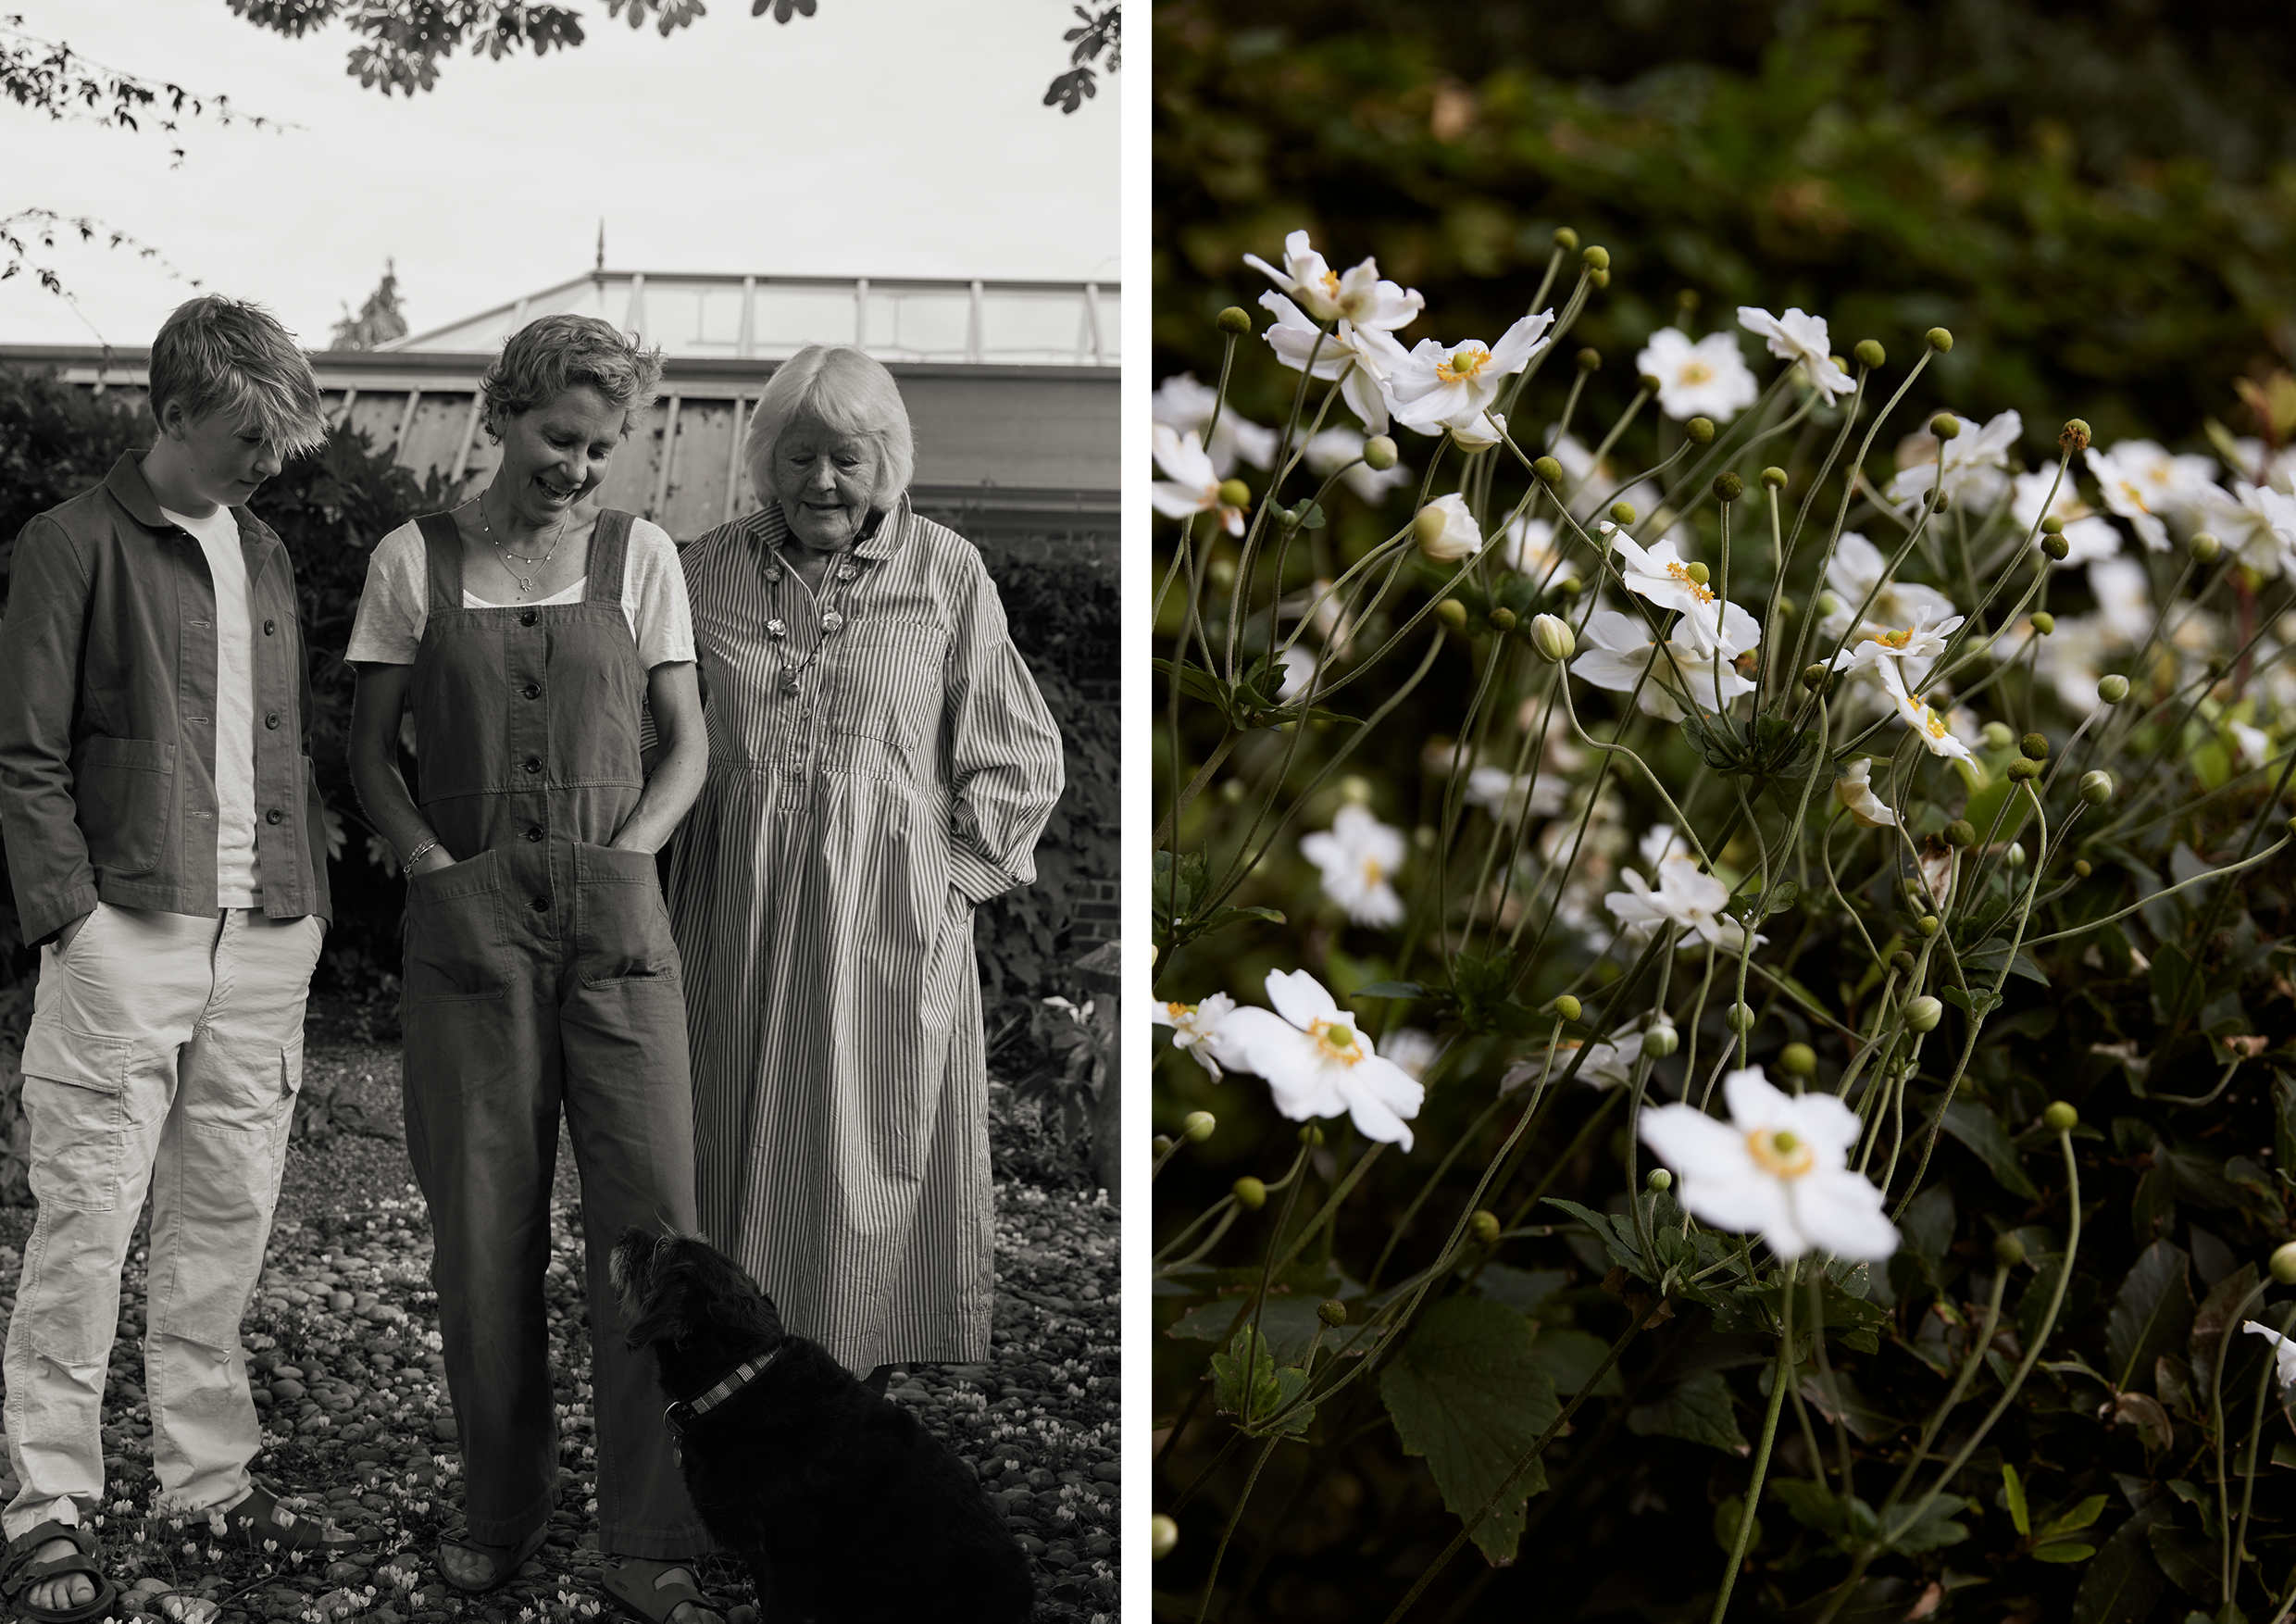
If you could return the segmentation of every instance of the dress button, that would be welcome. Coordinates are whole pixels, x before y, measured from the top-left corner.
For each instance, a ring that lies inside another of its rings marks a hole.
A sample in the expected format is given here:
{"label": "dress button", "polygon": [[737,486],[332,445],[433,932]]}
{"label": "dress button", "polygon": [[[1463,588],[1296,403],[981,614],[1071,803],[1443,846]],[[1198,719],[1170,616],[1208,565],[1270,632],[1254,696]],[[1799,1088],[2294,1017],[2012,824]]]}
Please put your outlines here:
{"label": "dress button", "polygon": [[267,729],[276,730],[281,724],[281,718],[277,713],[270,713],[266,716],[266,723]]}
{"label": "dress button", "polygon": [[264,631],[267,636],[275,634],[275,621],[268,619],[264,623]]}
{"label": "dress button", "polygon": [[530,608],[524,611],[519,618],[519,623],[523,626],[530,627],[537,623],[538,617],[536,611]]}
{"label": "dress button", "polygon": [[538,684],[529,683],[522,691],[523,696],[530,700],[538,698],[542,691]]}
{"label": "dress button", "polygon": [[543,768],[543,763],[537,758],[530,758],[524,765],[525,770],[530,774],[539,774]]}
{"label": "dress button", "polygon": [[529,827],[524,832],[524,838],[531,843],[537,843],[543,840],[544,836],[544,831],[540,825]]}
{"label": "dress button", "polygon": [[266,815],[267,823],[277,825],[283,822],[285,815],[281,810],[274,808],[268,811]]}
{"label": "dress button", "polygon": [[541,912],[547,911],[550,905],[547,896],[537,896],[531,899],[530,906],[534,911]]}

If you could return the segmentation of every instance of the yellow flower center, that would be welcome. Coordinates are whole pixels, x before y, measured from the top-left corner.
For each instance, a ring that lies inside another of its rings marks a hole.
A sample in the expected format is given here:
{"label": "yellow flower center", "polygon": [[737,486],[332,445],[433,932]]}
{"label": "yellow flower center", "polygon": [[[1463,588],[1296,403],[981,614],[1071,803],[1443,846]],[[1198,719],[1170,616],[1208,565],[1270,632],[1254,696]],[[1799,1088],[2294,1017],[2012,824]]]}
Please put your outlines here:
{"label": "yellow flower center", "polygon": [[1756,1130],[1746,1135],[1749,1151],[1760,1170],[1781,1180],[1795,1179],[1810,1171],[1816,1163],[1812,1148],[1789,1130]]}
{"label": "yellow flower center", "polygon": [[1363,860],[1362,869],[1364,881],[1367,887],[1375,887],[1381,883],[1385,877],[1384,868],[1377,859],[1367,857]]}
{"label": "yellow flower center", "polygon": [[1701,603],[1715,601],[1716,594],[1710,588],[1699,582],[1691,576],[1686,566],[1678,562],[1669,562],[1665,566],[1668,574],[1682,584],[1690,588]]}
{"label": "yellow flower center", "polygon": [[1912,629],[1884,631],[1869,635],[1867,641],[1878,643],[1892,649],[1903,650],[1907,646],[1913,635]]}
{"label": "yellow flower center", "polygon": [[1477,377],[1491,358],[1489,352],[1477,345],[1463,345],[1437,367],[1438,376],[1452,381],[1465,381]]}
{"label": "yellow flower center", "polygon": [[1947,736],[1949,730],[1944,720],[1932,710],[1923,707],[1921,725],[1925,732],[1932,739],[1941,739]]}
{"label": "yellow flower center", "polygon": [[1176,1024],[1194,1013],[1196,1006],[1176,1001],[1170,1001],[1166,1004],[1168,1018]]}
{"label": "yellow flower center", "polygon": [[1711,381],[1714,375],[1711,368],[1703,361],[1693,360],[1684,364],[1678,374],[1678,382],[1684,384],[1699,384]]}
{"label": "yellow flower center", "polygon": [[1320,278],[1321,283],[1328,297],[1336,303],[1339,299],[1341,292],[1341,279],[1338,273],[1327,269]]}
{"label": "yellow flower center", "polygon": [[1309,1024],[1308,1032],[1316,1042],[1320,1055],[1325,1061],[1353,1066],[1365,1057],[1364,1051],[1350,1022],[1316,1020]]}
{"label": "yellow flower center", "polygon": [[2149,514],[2150,510],[2144,500],[2142,489],[2133,482],[2124,479],[2119,481],[2120,488],[2126,496],[2140,510]]}

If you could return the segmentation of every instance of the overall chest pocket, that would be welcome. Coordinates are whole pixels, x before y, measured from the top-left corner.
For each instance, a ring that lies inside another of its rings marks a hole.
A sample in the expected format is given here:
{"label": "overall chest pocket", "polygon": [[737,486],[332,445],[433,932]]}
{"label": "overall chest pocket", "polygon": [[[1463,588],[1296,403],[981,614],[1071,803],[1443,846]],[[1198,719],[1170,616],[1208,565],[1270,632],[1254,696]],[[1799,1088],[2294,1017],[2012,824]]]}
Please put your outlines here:
{"label": "overall chest pocket", "polygon": [[835,690],[828,739],[830,768],[913,783],[925,775],[938,737],[946,692],[947,630],[930,622],[881,620],[855,625],[850,640],[838,648],[830,673]]}

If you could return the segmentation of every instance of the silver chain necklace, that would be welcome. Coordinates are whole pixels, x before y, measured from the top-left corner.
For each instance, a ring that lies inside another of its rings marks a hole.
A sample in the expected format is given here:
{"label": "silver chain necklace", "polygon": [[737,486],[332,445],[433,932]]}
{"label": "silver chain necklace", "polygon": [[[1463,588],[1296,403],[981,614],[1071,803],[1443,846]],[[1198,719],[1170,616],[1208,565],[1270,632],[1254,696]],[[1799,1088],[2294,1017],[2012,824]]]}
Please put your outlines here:
{"label": "silver chain necklace", "polygon": [[[534,579],[552,560],[563,538],[570,513],[562,514],[547,551],[540,558],[513,553],[495,535],[486,516],[482,493],[473,503],[478,511],[483,534],[501,558],[507,575],[516,581],[519,593],[532,592]],[[534,569],[534,575],[521,575],[510,563],[514,557]]]}

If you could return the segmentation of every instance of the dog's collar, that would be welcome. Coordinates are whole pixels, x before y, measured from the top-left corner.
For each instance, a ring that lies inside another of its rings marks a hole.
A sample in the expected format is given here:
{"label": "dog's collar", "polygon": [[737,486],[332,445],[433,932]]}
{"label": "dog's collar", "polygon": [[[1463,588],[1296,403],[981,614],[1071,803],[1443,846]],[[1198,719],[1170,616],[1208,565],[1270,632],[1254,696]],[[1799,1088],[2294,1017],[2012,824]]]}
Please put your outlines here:
{"label": "dog's collar", "polygon": [[729,1400],[770,1367],[782,1350],[777,1347],[773,1352],[746,1360],[713,1387],[691,1401],[674,1401],[665,1408],[665,1420],[673,1435],[680,1434],[690,1423]]}

